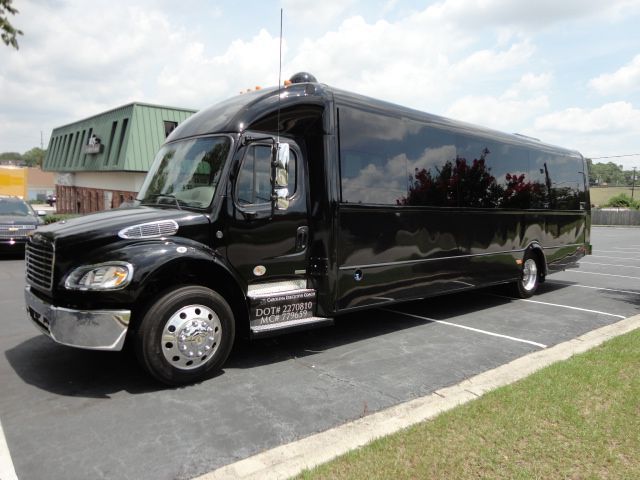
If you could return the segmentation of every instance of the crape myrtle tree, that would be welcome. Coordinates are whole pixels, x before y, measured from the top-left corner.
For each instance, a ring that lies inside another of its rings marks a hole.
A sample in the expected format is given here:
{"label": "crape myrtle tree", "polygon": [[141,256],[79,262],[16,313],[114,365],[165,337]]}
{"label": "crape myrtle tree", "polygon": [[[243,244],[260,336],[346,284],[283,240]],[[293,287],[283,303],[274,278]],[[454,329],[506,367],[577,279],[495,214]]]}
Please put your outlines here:
{"label": "crape myrtle tree", "polygon": [[0,36],[5,44],[14,48],[17,50],[19,47],[17,40],[17,35],[23,35],[22,31],[12,26],[8,19],[9,15],[15,15],[19,11],[12,7],[13,0],[0,0]]}

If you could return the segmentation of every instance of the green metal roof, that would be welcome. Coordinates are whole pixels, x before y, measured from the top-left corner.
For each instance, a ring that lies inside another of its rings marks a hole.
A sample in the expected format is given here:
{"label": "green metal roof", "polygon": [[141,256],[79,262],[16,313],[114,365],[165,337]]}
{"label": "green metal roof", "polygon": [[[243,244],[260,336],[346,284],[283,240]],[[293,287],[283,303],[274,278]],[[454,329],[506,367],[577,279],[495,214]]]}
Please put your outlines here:
{"label": "green metal roof", "polygon": [[[141,103],[131,103],[76,122],[55,128],[52,133],[44,163],[43,169],[48,171],[65,172],[88,171],[124,171],[147,172],[158,149],[165,139],[165,121],[180,123],[193,114],[195,110],[153,105]],[[92,134],[100,139],[100,146],[91,148],[88,144]]]}

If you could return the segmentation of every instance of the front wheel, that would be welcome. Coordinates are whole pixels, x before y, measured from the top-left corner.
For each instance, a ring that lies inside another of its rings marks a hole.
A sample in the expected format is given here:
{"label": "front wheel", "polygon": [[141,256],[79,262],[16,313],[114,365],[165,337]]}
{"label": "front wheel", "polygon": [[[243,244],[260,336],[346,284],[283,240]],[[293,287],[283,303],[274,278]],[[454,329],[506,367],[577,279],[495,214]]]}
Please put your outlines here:
{"label": "front wheel", "polygon": [[206,373],[221,367],[230,353],[235,334],[235,324],[232,310],[222,296],[210,289],[199,286],[185,286],[159,297],[151,306],[144,316],[136,333],[136,353],[141,364],[149,373],[162,382],[169,385],[178,385],[192,383],[204,377]]}
{"label": "front wheel", "polygon": [[516,282],[513,290],[515,295],[520,298],[529,298],[535,293],[539,285],[541,276],[540,267],[535,257],[528,253],[527,253],[523,260],[521,275],[520,280]]}

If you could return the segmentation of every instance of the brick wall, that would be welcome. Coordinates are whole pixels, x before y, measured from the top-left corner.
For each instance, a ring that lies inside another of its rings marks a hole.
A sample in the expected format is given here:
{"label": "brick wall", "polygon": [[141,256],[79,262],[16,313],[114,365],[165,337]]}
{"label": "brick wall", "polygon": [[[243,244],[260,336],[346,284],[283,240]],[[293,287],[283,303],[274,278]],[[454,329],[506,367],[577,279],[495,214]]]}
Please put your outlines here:
{"label": "brick wall", "polygon": [[131,201],[136,197],[136,192],[115,190],[110,190],[82,187],[57,185],[56,188],[57,201],[56,206],[57,213],[76,213],[85,214],[119,207],[124,202]]}

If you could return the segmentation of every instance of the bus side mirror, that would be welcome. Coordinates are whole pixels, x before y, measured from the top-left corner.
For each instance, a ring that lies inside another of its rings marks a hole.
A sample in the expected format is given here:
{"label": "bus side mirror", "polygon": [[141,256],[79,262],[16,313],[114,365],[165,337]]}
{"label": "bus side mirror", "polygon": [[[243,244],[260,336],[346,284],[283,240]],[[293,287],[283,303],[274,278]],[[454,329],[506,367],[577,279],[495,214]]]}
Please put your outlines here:
{"label": "bus side mirror", "polygon": [[283,188],[288,186],[288,168],[290,155],[289,144],[285,143],[277,144],[276,150],[275,167],[275,178],[274,184],[276,188]]}
{"label": "bus side mirror", "polygon": [[290,156],[289,144],[285,143],[277,143],[274,153],[274,158],[272,164],[272,203],[273,209],[281,210],[285,210],[289,207],[288,176],[288,168]]}

